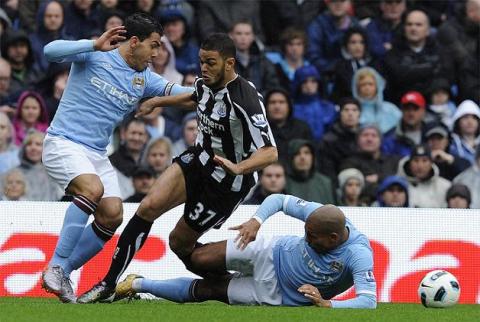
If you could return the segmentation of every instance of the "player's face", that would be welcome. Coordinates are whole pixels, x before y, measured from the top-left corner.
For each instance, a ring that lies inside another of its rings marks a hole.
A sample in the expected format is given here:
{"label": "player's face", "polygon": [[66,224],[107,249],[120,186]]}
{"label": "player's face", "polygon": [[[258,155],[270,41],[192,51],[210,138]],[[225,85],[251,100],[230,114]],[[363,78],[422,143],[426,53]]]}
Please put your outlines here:
{"label": "player's face", "polygon": [[169,166],[170,162],[169,162],[171,157],[165,145],[154,145],[150,150],[147,157],[147,161],[150,166],[154,169],[156,173],[160,174],[161,173]]}
{"label": "player's face", "polygon": [[267,108],[268,118],[272,121],[276,123],[281,123],[286,121],[288,117],[289,113],[289,107],[287,99],[284,94],[280,93],[274,93],[270,95],[267,103]]}
{"label": "player's face", "polygon": [[395,184],[388,188],[387,190],[383,192],[382,197],[386,206],[391,207],[403,207],[406,201],[406,193],[401,186]]}
{"label": "player's face", "polygon": [[28,160],[35,164],[41,162],[43,147],[43,141],[41,137],[39,136],[33,136],[27,144],[26,143],[25,150],[25,155]]}
{"label": "player's face", "polygon": [[26,124],[30,125],[34,124],[38,121],[41,114],[41,110],[40,103],[33,97],[29,97],[27,98],[26,98],[22,106],[21,114],[21,118]]}
{"label": "player's face", "polygon": [[55,31],[60,29],[60,28],[63,23],[63,12],[62,8],[60,4],[56,2],[52,2],[47,5],[44,15],[44,24],[47,30],[51,31]]}
{"label": "player's face", "polygon": [[216,89],[224,86],[225,80],[225,73],[231,69],[233,70],[234,58],[223,59],[223,58],[218,51],[211,51],[200,49],[199,53],[199,57],[201,66],[201,70],[202,78],[204,82],[209,88]]}
{"label": "player's face", "polygon": [[278,165],[270,165],[263,169],[262,175],[260,181],[262,187],[266,192],[271,193],[279,193],[283,191],[285,187],[286,182],[285,177],[285,173],[283,167]]}
{"label": "player's face", "polygon": [[337,240],[338,234],[323,234],[316,231],[307,223],[305,225],[305,239],[309,246],[313,249],[319,254],[324,254],[333,249],[337,246]]}
{"label": "player's face", "polygon": [[161,45],[161,35],[155,32],[143,41],[141,41],[135,36],[131,38],[132,58],[132,68],[138,71],[142,71],[146,69],[149,63],[158,55],[159,49]]}
{"label": "player's face", "polygon": [[426,156],[416,156],[410,160],[410,169],[412,173],[413,176],[421,180],[427,178],[432,170],[432,163],[431,159]]}

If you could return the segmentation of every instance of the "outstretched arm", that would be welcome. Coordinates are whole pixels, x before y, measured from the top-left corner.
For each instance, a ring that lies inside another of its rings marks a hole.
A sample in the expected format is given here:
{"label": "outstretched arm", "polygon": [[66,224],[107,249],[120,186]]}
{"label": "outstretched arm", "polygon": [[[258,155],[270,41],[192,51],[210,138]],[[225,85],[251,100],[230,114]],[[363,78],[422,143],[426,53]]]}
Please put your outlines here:
{"label": "outstretched arm", "polygon": [[308,284],[304,284],[297,290],[301,293],[307,298],[310,299],[313,304],[319,307],[332,308],[376,308],[376,296],[371,294],[358,294],[355,298],[347,300],[340,301],[332,300],[327,300],[323,299],[319,290],[315,286]]}
{"label": "outstretched arm", "polygon": [[237,164],[236,164],[225,158],[216,155],[214,158],[214,162],[221,166],[228,172],[233,175],[238,175],[249,174],[262,169],[274,162],[276,162],[278,158],[278,154],[276,146],[265,146],[260,148],[252,154],[249,158],[244,160]]}
{"label": "outstretched arm", "polygon": [[155,108],[160,107],[178,107],[183,109],[192,110],[196,108],[197,103],[192,97],[193,88],[191,92],[185,93],[177,95],[169,96],[157,96],[149,99],[143,102],[139,107],[136,113],[135,117],[139,117],[150,114]]}
{"label": "outstretched arm", "polygon": [[125,26],[118,26],[120,27],[115,27],[108,30],[100,37],[96,40],[80,40],[76,41],[62,40],[56,40],[51,42],[44,47],[44,54],[49,62],[58,62],[56,63],[84,60],[84,54],[98,50],[101,51],[107,51],[112,50],[118,47],[120,42],[126,39],[122,35],[125,31]]}

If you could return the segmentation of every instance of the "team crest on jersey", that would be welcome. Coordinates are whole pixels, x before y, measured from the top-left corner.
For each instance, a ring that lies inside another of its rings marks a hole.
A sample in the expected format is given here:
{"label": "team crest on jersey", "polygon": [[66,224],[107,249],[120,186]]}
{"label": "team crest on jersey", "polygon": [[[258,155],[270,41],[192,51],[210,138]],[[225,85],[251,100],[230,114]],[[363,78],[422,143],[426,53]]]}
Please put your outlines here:
{"label": "team crest on jersey", "polygon": [[264,115],[262,114],[256,114],[251,117],[254,126],[258,128],[264,128],[268,126],[268,122],[266,120]]}
{"label": "team crest on jersey", "polygon": [[140,76],[135,76],[133,79],[133,84],[134,88],[139,89],[143,88],[144,86],[144,78]]}
{"label": "team crest on jersey", "polygon": [[192,153],[189,153],[182,155],[180,159],[183,160],[181,161],[187,164],[190,163],[193,159],[194,158],[194,154]]}
{"label": "team crest on jersey", "polygon": [[226,108],[225,104],[221,104],[216,111],[216,113],[217,113],[219,117],[225,117],[226,115]]}
{"label": "team crest on jersey", "polygon": [[296,205],[302,207],[306,205],[307,203],[306,201],[302,199],[299,199],[296,201]]}
{"label": "team crest on jersey", "polygon": [[366,281],[369,282],[373,282],[375,281],[375,277],[374,276],[373,271],[369,270],[370,271],[365,272]]}
{"label": "team crest on jersey", "polygon": [[343,267],[343,263],[337,261],[333,261],[330,266],[330,269],[335,272],[339,272],[342,271]]}

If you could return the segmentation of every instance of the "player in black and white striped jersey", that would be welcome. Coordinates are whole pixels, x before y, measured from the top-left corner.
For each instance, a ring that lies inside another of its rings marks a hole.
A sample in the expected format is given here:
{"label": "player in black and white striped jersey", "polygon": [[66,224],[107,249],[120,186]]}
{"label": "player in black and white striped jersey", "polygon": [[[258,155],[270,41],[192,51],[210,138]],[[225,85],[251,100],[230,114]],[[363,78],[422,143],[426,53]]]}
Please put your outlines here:
{"label": "player in black and white striped jersey", "polygon": [[262,98],[253,85],[235,73],[235,47],[231,39],[225,34],[213,34],[203,42],[199,53],[203,77],[196,80],[194,93],[162,98],[156,96],[141,105],[137,115],[149,114],[157,106],[178,106],[186,108],[196,108],[199,132],[195,146],[188,149],[176,158],[173,163],[158,179],[121,235],[109,271],[103,281],[77,299],[79,303],[89,303],[113,299],[115,286],[135,254],[144,243],[154,220],[170,209],[185,202],[184,214],[170,235],[170,247],[185,264],[188,269],[200,275],[208,274],[190,260],[198,241],[203,233],[212,228],[219,228],[245,198],[256,182],[256,171],[263,168],[277,160],[277,151],[271,130],[267,120]]}

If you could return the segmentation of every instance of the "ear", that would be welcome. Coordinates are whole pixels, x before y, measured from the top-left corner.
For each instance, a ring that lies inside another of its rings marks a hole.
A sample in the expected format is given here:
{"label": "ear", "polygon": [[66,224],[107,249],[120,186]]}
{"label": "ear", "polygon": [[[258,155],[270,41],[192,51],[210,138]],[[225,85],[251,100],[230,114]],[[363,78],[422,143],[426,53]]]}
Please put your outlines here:
{"label": "ear", "polygon": [[136,47],[140,42],[139,38],[136,36],[132,36],[129,40],[129,45],[131,49],[132,47],[132,49]]}
{"label": "ear", "polygon": [[226,71],[229,71],[234,69],[235,62],[235,58],[231,57],[226,59],[225,64],[226,68],[225,66]]}

